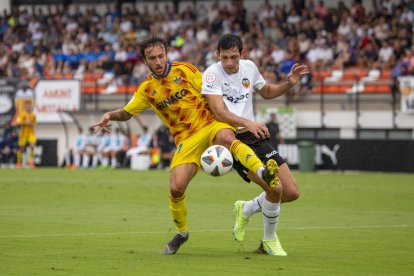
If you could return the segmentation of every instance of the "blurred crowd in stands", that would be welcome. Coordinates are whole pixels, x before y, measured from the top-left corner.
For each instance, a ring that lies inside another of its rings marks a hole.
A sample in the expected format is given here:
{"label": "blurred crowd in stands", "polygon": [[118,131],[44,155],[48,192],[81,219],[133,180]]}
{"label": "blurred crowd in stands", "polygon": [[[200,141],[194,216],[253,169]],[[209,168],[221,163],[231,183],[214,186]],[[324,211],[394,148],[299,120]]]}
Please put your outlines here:
{"label": "blurred crowd in stands", "polygon": [[[335,7],[328,6],[325,0],[293,0],[287,5],[264,0],[256,2],[260,7],[257,12],[248,11],[240,0],[227,3],[215,1],[186,2],[186,6],[179,13],[173,4],[156,4],[152,10],[147,7],[138,10],[133,4],[123,5],[120,11],[116,11],[114,5],[108,5],[105,12],[99,13],[92,7],[83,10],[77,5],[66,10],[62,7],[48,6],[47,12],[33,5],[32,10],[14,8],[10,13],[2,12],[0,23],[0,77],[15,77],[24,79],[43,78],[61,74],[81,79],[85,73],[98,73],[108,75],[108,80],[123,84],[138,84],[146,78],[148,73],[136,46],[137,41],[150,33],[161,35],[170,43],[169,59],[187,61],[196,65],[201,71],[216,61],[215,54],[217,40],[222,34],[231,33],[242,36],[245,47],[244,57],[255,61],[267,81],[274,82],[284,77],[295,62],[307,63],[312,70],[329,70],[353,67],[372,69],[391,70],[393,76],[414,74],[413,34],[414,18],[414,0],[372,0],[370,9],[365,9],[360,0],[342,1]],[[309,85],[310,77],[303,80],[303,86]]]}

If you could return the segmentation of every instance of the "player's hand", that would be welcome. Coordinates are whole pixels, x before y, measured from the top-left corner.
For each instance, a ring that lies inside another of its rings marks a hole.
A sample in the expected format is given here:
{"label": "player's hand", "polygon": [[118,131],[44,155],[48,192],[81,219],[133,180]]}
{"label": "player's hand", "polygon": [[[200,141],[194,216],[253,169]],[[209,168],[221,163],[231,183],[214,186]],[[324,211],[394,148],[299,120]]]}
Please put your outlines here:
{"label": "player's hand", "polygon": [[287,81],[292,84],[294,85],[298,83],[300,79],[301,76],[309,73],[309,70],[307,65],[300,65],[299,63],[296,63],[292,66],[291,70],[287,76]]}
{"label": "player's hand", "polygon": [[110,133],[111,131],[110,126],[111,128],[111,124],[109,123],[110,117],[111,116],[107,113],[105,113],[102,117],[100,121],[96,124],[95,124],[91,126],[95,129],[94,134],[98,133],[101,131],[105,132],[106,133]]}
{"label": "player's hand", "polygon": [[267,138],[270,136],[268,129],[263,123],[259,123],[251,121],[246,125],[246,127],[247,129],[256,136],[256,138],[266,139]]}

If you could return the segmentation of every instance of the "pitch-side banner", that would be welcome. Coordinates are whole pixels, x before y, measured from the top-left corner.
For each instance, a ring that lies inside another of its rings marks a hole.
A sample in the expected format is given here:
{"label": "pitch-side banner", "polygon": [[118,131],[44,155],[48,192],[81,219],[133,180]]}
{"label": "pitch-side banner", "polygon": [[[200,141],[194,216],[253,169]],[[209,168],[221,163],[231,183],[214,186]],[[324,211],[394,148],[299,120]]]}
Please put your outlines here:
{"label": "pitch-side banner", "polygon": [[38,122],[49,122],[60,121],[60,117],[58,116],[58,112],[71,111],[77,111],[80,109],[81,99],[81,88],[79,80],[41,80],[36,84],[35,91],[35,103],[36,107],[35,111],[38,117]]}
{"label": "pitch-side banner", "polygon": [[399,77],[399,86],[401,94],[401,111],[405,113],[414,113],[414,77],[408,76],[406,77]]}
{"label": "pitch-side banner", "polygon": [[15,88],[13,85],[9,85],[5,80],[0,80],[0,127],[1,127],[7,122],[11,121],[13,117],[15,111],[14,100],[14,96]]}

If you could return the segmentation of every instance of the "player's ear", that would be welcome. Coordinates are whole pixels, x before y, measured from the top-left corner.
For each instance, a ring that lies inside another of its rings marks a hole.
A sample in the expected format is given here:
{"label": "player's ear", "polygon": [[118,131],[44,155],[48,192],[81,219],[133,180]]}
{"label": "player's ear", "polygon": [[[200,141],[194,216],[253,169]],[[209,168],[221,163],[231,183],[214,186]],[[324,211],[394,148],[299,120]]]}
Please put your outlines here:
{"label": "player's ear", "polygon": [[248,52],[247,51],[243,49],[240,53],[240,57],[243,58],[247,57],[248,56]]}
{"label": "player's ear", "polygon": [[218,59],[220,58],[220,53],[217,49],[216,52],[215,52]]}

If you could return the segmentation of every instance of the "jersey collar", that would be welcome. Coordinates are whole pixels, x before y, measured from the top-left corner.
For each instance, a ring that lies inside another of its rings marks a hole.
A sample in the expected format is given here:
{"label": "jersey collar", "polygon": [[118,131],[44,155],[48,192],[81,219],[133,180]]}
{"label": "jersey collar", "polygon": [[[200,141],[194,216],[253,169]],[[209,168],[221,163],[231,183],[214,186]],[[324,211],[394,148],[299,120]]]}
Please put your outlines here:
{"label": "jersey collar", "polygon": [[170,72],[172,67],[172,63],[168,61],[167,64],[168,68],[167,66],[167,70],[165,74],[166,75],[164,75],[161,77],[157,77],[156,75],[152,74],[152,76],[156,79],[162,79],[166,77]]}

